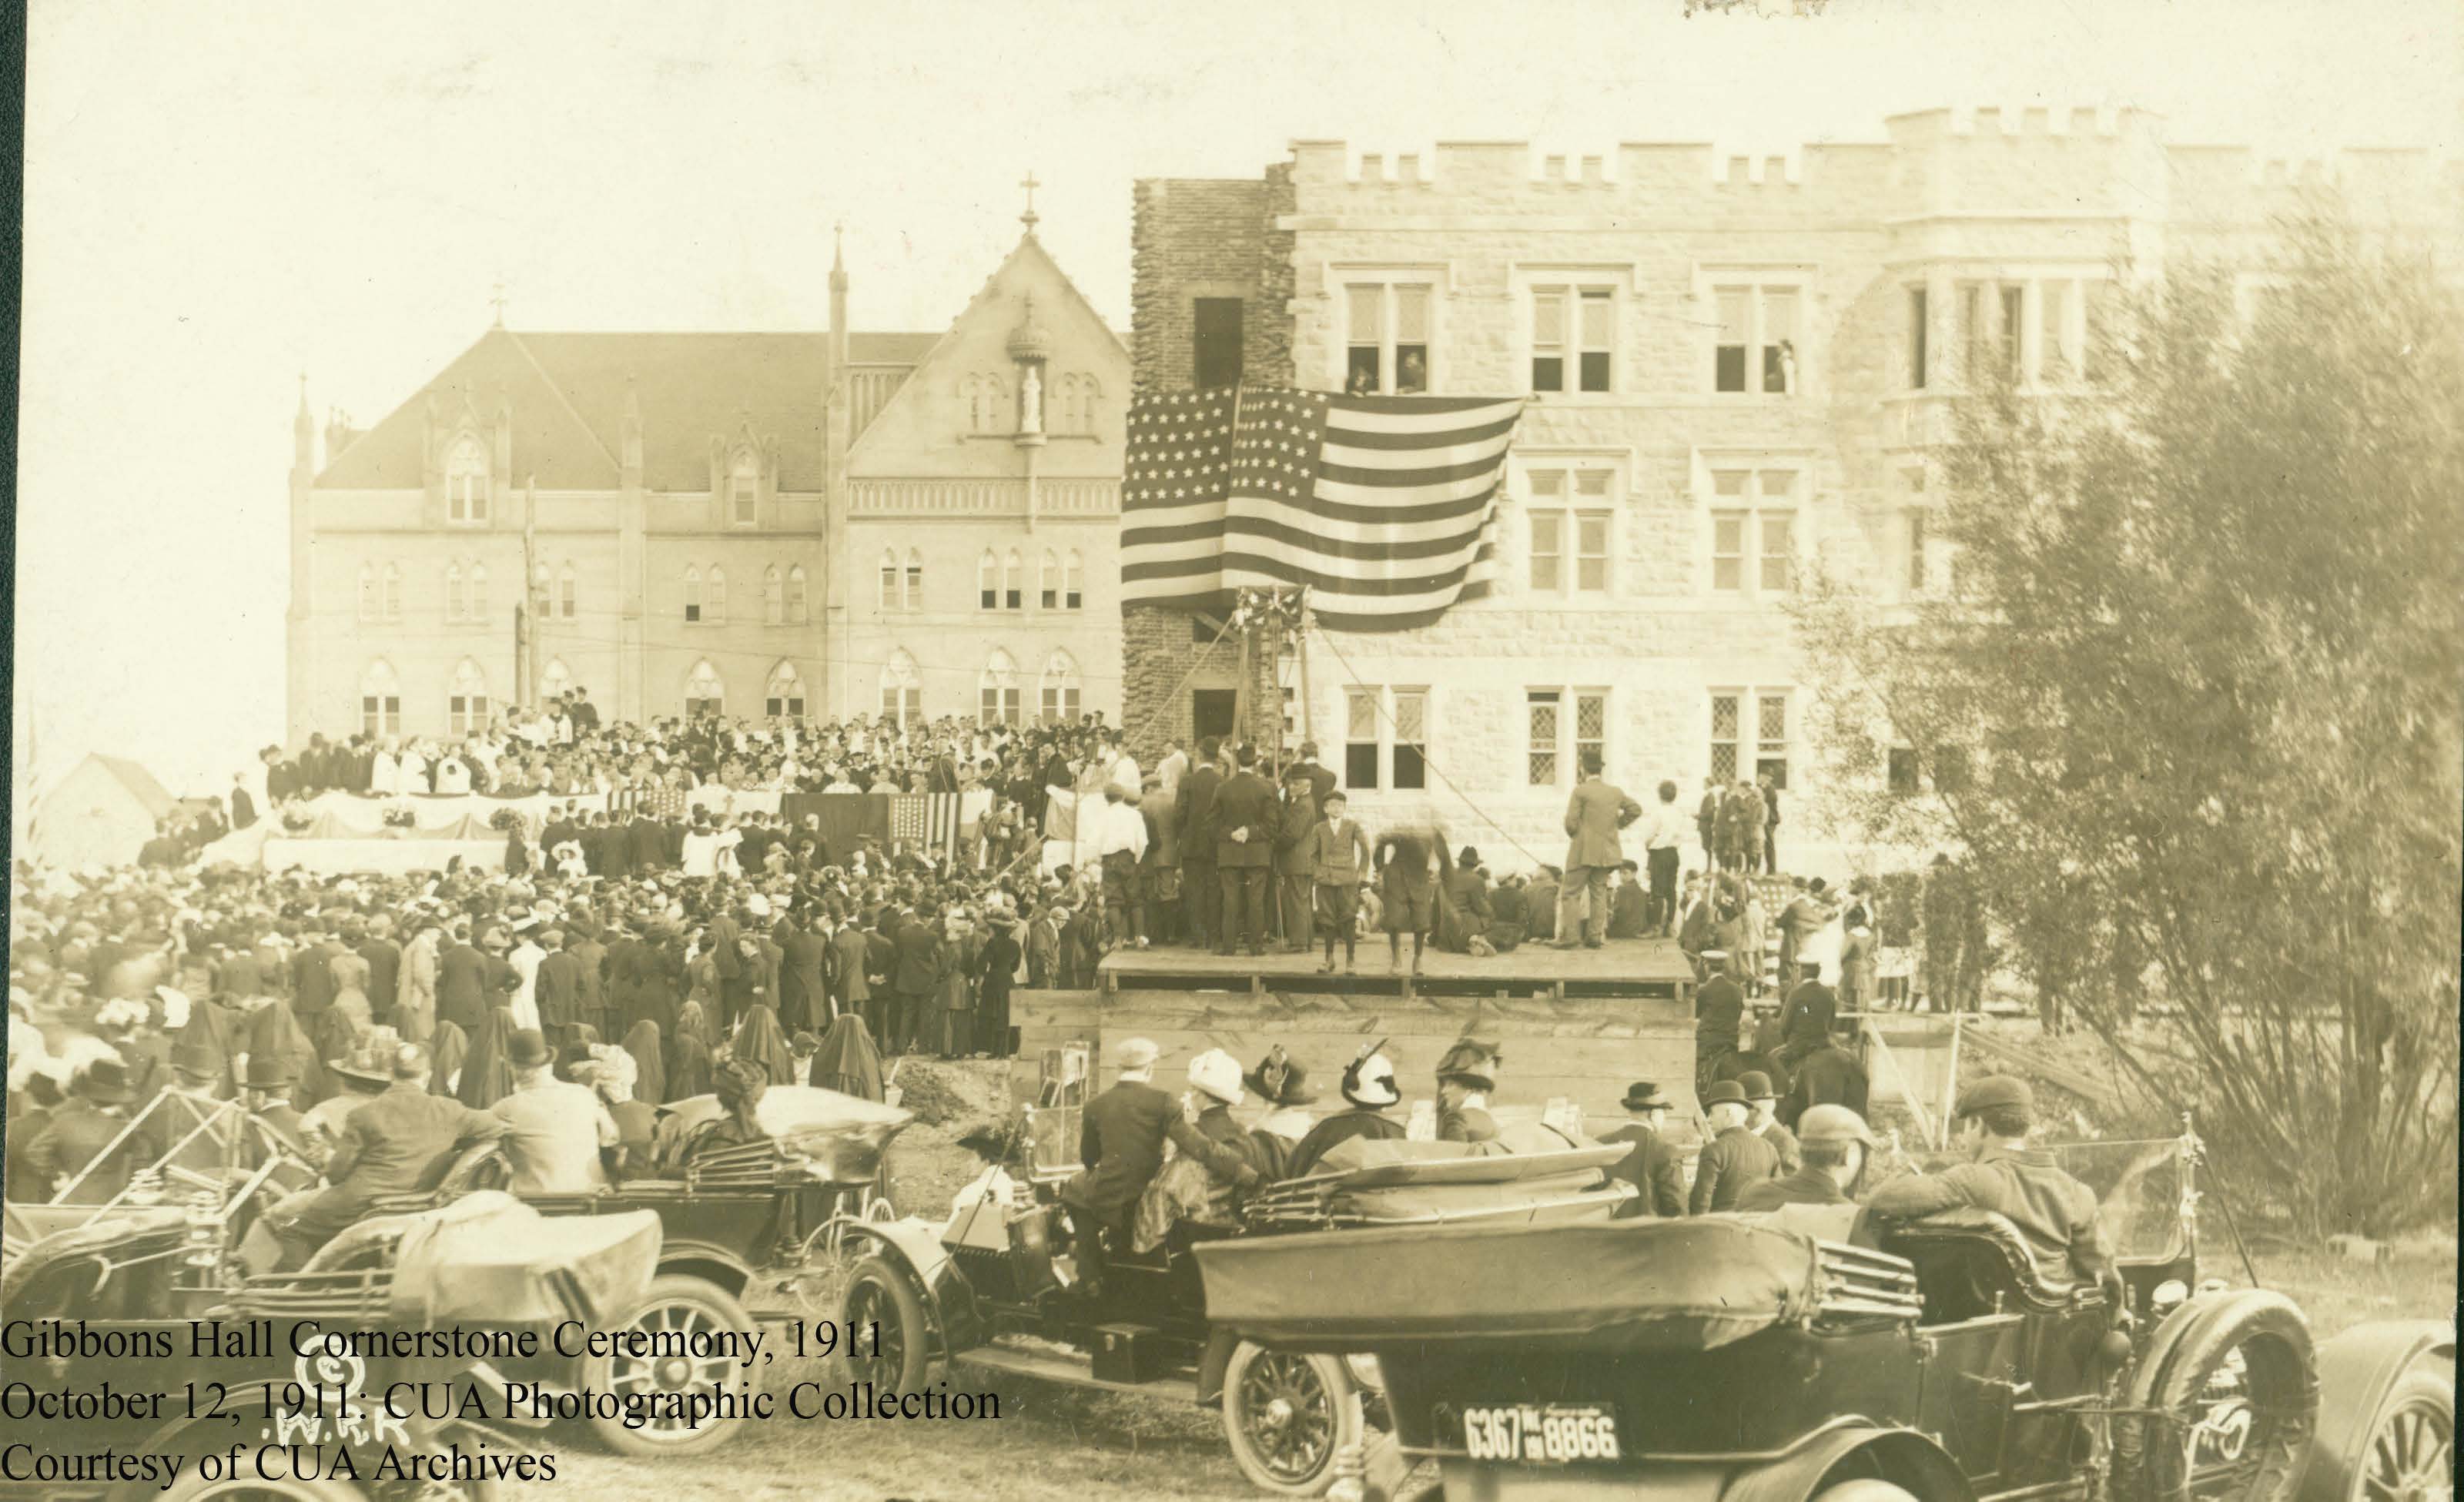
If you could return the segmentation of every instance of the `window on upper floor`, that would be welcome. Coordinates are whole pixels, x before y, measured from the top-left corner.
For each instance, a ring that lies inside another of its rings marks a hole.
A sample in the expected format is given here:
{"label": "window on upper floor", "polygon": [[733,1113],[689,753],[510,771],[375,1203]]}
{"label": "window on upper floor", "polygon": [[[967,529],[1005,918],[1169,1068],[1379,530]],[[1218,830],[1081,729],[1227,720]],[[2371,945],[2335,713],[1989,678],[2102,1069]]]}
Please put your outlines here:
{"label": "window on upper floor", "polygon": [[1793,282],[1722,282],[1713,288],[1717,323],[1713,377],[1714,392],[1770,395],[1793,395],[1797,388],[1800,285]]}
{"label": "window on upper floor", "polygon": [[1243,372],[1243,300],[1236,297],[1199,297],[1194,302],[1193,384],[1201,390],[1239,384]]}
{"label": "window on upper floor", "polygon": [[1430,349],[1433,287],[1426,283],[1354,283],[1344,286],[1347,360],[1344,390],[1354,395],[1384,393],[1411,394],[1428,392],[1430,385]]}
{"label": "window on upper floor", "polygon": [[735,526],[753,526],[757,519],[759,489],[759,468],[755,455],[748,450],[740,450],[734,456],[729,479],[730,517]]}
{"label": "window on upper floor", "polygon": [[1000,562],[993,549],[986,549],[979,558],[979,605],[980,610],[992,610],[1000,608],[1001,599],[1000,581]]}
{"label": "window on upper floor", "polygon": [[1040,682],[1040,707],[1042,723],[1048,727],[1077,724],[1081,713],[1081,687],[1078,664],[1067,651],[1055,651],[1046,662]]}
{"label": "window on upper floor", "polygon": [[1078,550],[1072,549],[1066,555],[1063,578],[1063,608],[1069,610],[1080,610],[1083,605],[1083,581],[1084,568],[1082,555]]}
{"label": "window on upper floor", "polygon": [[381,737],[401,734],[401,703],[399,681],[389,664],[381,658],[370,663],[363,674],[360,685],[362,722],[362,733]]}
{"label": "window on upper floor", "polygon": [[1929,322],[1929,291],[1921,285],[1905,288],[1906,313],[1906,380],[1909,390],[1925,390],[1928,385]]}
{"label": "window on upper floor", "polygon": [[960,390],[967,416],[967,429],[970,433],[998,434],[1011,430],[1007,384],[998,373],[982,372],[961,378]]}
{"label": "window on upper floor", "polygon": [[1784,791],[1788,785],[1792,688],[1722,687],[1709,690],[1709,775],[1722,783],[1770,778],[1773,787]]}
{"label": "window on upper floor", "polygon": [[377,572],[373,565],[363,563],[358,572],[358,620],[367,621],[377,619],[381,605]]}
{"label": "window on upper floor", "polygon": [[489,519],[491,473],[486,448],[475,436],[466,435],[457,440],[449,452],[445,474],[449,521],[459,523],[483,523]]}
{"label": "window on upper floor", "polygon": [[809,620],[806,572],[802,564],[790,566],[787,576],[787,615],[790,624],[807,624]]}
{"label": "window on upper floor", "polygon": [[1956,334],[1964,384],[1975,391],[1999,379],[2022,385],[2061,386],[2087,375],[2089,338],[2097,327],[2110,282],[2102,276],[2038,275],[1965,281],[1955,286]]}
{"label": "window on upper floor", "polygon": [[726,573],[722,567],[715,564],[708,572],[704,614],[703,619],[710,623],[723,623],[727,618],[728,604],[728,584]]}
{"label": "window on upper floor", "polygon": [[1604,766],[1608,720],[1608,690],[1604,688],[1573,688],[1552,686],[1527,689],[1527,777],[1529,787],[1562,786],[1578,777],[1581,770],[1595,760]]}
{"label": "window on upper floor", "polygon": [[1005,726],[1015,728],[1021,724],[1022,702],[1016,664],[1006,651],[996,648],[979,676],[979,724],[985,726]]}
{"label": "window on upper floor", "polygon": [[556,613],[561,619],[569,620],[575,619],[578,613],[578,577],[575,565],[568,561],[559,571],[557,590]]}
{"label": "window on upper floor", "polygon": [[491,723],[491,702],[485,674],[474,660],[466,658],[459,664],[449,685],[447,722],[449,734],[457,738],[485,730]]}
{"label": "window on upper floor", "polygon": [[924,560],[920,551],[910,549],[905,563],[903,608],[910,611],[924,609]]}
{"label": "window on upper floor", "polygon": [[705,599],[704,582],[700,570],[694,566],[688,566],[683,577],[684,599],[683,617],[687,623],[698,623],[705,619]]}
{"label": "window on upper floor", "polygon": [[1057,555],[1052,550],[1045,550],[1042,555],[1039,581],[1039,604],[1041,609],[1048,611],[1059,609],[1062,581],[1060,564]]}
{"label": "window on upper floor", "polygon": [[880,556],[878,574],[878,608],[885,612],[898,610],[902,573],[900,561],[894,551],[885,550]]}
{"label": "window on upper floor", "polygon": [[483,623],[489,617],[487,571],[484,565],[474,562],[468,569],[468,577],[470,607],[468,620]]}
{"label": "window on upper floor", "polygon": [[913,656],[904,649],[894,649],[879,672],[881,720],[901,729],[924,723],[919,669]]}
{"label": "window on upper floor", "polygon": [[1714,468],[1711,472],[1711,585],[1714,593],[1748,598],[1786,594],[1793,589],[1798,541],[1796,523],[1800,471],[1790,469]]}
{"label": "window on upper floor", "polygon": [[1616,302],[1613,288],[1572,285],[1536,285],[1531,292],[1532,316],[1530,389],[1536,393],[1605,393],[1614,389]]}
{"label": "window on upper floor", "polygon": [[1529,589],[1539,595],[1606,594],[1613,582],[1614,471],[1604,468],[1534,468],[1526,471],[1531,503],[1529,507]]}
{"label": "window on upper floor", "polygon": [[1375,790],[1382,786],[1401,791],[1420,790],[1426,787],[1427,747],[1429,737],[1427,689],[1423,686],[1397,687],[1355,686],[1346,691],[1345,787],[1357,790]]}
{"label": "window on upper floor", "polygon": [[781,661],[774,669],[765,686],[764,713],[773,718],[802,719],[806,711],[804,689],[798,671],[792,663]]}
{"label": "window on upper floor", "polygon": [[1017,550],[1013,549],[1006,553],[1003,560],[1001,581],[1001,608],[1012,610],[1023,609],[1023,567],[1021,555]]}
{"label": "window on upper floor", "polygon": [[446,615],[449,621],[462,621],[469,618],[469,598],[466,578],[460,563],[454,562],[448,565],[446,573]]}
{"label": "window on upper floor", "polygon": [[774,564],[765,567],[763,581],[764,623],[773,626],[786,623],[786,602],[784,576],[779,567]]}

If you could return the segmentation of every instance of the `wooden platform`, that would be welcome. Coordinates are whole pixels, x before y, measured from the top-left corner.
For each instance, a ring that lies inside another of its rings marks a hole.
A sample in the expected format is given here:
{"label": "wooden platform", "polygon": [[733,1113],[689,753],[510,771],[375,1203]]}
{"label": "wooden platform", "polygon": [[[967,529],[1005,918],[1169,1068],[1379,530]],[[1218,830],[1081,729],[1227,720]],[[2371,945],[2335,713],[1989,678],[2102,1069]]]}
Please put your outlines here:
{"label": "wooden platform", "polygon": [[1227,991],[1256,994],[1293,990],[1336,995],[1406,997],[1419,995],[1569,998],[1586,996],[1652,998],[1684,1004],[1690,1013],[1692,971],[1673,940],[1613,941],[1598,948],[1560,949],[1547,944],[1526,945],[1503,955],[1477,957],[1430,949],[1423,955],[1422,975],[1411,976],[1408,947],[1402,975],[1390,974],[1384,944],[1373,940],[1362,942],[1356,973],[1319,974],[1320,954],[1222,955],[1208,949],[1178,947],[1116,950],[1098,964],[1097,989],[1109,993],[1134,990]]}

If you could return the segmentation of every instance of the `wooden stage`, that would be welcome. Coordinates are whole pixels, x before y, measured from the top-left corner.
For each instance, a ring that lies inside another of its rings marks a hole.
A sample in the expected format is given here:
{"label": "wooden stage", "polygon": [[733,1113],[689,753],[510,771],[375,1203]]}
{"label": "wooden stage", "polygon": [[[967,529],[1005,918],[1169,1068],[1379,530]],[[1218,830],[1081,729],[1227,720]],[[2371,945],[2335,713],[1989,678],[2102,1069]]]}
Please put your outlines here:
{"label": "wooden stage", "polygon": [[1045,1051],[1079,1045],[1089,1049],[1098,1088],[1113,1078],[1109,1047],[1133,1034],[1152,1038],[1163,1051],[1155,1078],[1167,1088],[1178,1088],[1193,1056],[1219,1046],[1251,1068],[1279,1044],[1305,1067],[1321,1095],[1316,1110],[1340,1109],[1339,1074],[1364,1044],[1384,1043],[1408,1101],[1430,1096],[1436,1060],[1458,1039],[1468,1034],[1500,1044],[1505,1061],[1492,1107],[1510,1114],[1537,1113],[1552,1097],[1570,1099],[1600,1126],[1623,1119],[1617,1103],[1631,1081],[1653,1079],[1685,1111],[1693,1110],[1692,974],[1672,941],[1614,941],[1599,949],[1560,950],[1542,945],[1489,958],[1428,952],[1420,978],[1387,975],[1384,947],[1363,946],[1358,974],[1319,975],[1317,955],[1223,956],[1184,947],[1116,951],[1103,962],[1093,990],[1016,990],[1011,1014],[1022,1034],[1013,1085],[1020,1099],[1035,1099]]}
{"label": "wooden stage", "polygon": [[1408,947],[1401,975],[1390,974],[1384,944],[1372,939],[1361,944],[1356,973],[1319,974],[1320,955],[1272,952],[1257,957],[1187,947],[1120,948],[1098,965],[1097,989],[1109,993],[1135,990],[1215,990],[1256,993],[1291,990],[1348,995],[1482,995],[1539,997],[1615,996],[1652,997],[1691,1004],[1692,970],[1673,940],[1614,940],[1599,948],[1560,949],[1547,944],[1522,946],[1507,953],[1484,958],[1429,949],[1423,957],[1421,976],[1411,976]]}

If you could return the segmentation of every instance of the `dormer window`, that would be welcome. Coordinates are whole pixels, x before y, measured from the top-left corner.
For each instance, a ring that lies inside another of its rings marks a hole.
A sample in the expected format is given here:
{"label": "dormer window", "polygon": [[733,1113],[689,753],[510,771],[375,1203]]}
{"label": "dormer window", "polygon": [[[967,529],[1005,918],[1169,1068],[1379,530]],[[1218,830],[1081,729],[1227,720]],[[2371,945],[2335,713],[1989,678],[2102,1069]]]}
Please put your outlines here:
{"label": "dormer window", "polygon": [[734,526],[752,527],[756,523],[759,488],[759,472],[754,455],[748,451],[740,451],[734,457],[730,476],[730,515]]}
{"label": "dormer window", "polygon": [[446,486],[449,520],[457,523],[485,523],[489,518],[491,472],[486,451],[476,437],[467,435],[459,439],[451,450],[446,468]]}

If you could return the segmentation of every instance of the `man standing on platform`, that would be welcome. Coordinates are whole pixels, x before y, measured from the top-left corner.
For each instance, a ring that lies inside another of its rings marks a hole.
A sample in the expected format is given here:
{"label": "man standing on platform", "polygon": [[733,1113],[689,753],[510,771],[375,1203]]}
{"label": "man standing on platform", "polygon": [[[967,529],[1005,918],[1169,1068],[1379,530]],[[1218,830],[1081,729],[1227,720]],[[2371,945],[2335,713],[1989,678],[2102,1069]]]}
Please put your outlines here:
{"label": "man standing on platform", "polygon": [[1201,949],[1229,939],[1220,933],[1221,898],[1217,872],[1217,801],[1224,780],[1217,765],[1221,742],[1211,735],[1199,743],[1198,763],[1180,781],[1177,803],[1177,843],[1181,855],[1184,918],[1189,943]]}
{"label": "man standing on platform", "polygon": [[1128,943],[1146,948],[1141,864],[1147,852],[1146,825],[1136,803],[1133,786],[1116,780],[1107,784],[1101,804],[1090,805],[1098,821],[1092,845],[1098,858],[1106,912],[1104,945],[1107,949]]}
{"label": "man standing on platform", "polygon": [[1319,803],[1306,764],[1295,764],[1285,773],[1283,798],[1277,809],[1274,843],[1274,882],[1283,948],[1289,953],[1307,953],[1311,946],[1315,860],[1315,838]]}
{"label": "man standing on platform", "polygon": [[1564,824],[1570,840],[1556,926],[1556,947],[1571,948],[1578,939],[1587,947],[1602,947],[1609,923],[1609,879],[1623,860],[1618,832],[1642,815],[1640,805],[1602,778],[1600,755],[1597,751],[1586,751],[1582,757],[1582,779],[1571,796]]}
{"label": "man standing on platform", "polygon": [[1287,773],[1287,777],[1301,775],[1308,779],[1313,810],[1321,810],[1326,798],[1334,789],[1338,780],[1333,773],[1319,763],[1319,749],[1312,740],[1300,745],[1297,759]]}
{"label": "man standing on platform", "polygon": [[1675,938],[1678,916],[1678,882],[1680,871],[1680,846],[1684,830],[1684,817],[1676,806],[1679,790],[1675,780],[1663,780],[1658,787],[1658,805],[1649,812],[1642,832],[1650,905],[1646,925],[1658,938]]}
{"label": "man standing on platform", "polygon": [[1234,952],[1236,934],[1251,955],[1264,956],[1266,899],[1277,812],[1274,791],[1254,770],[1256,749],[1243,743],[1235,753],[1239,771],[1222,785],[1213,803],[1216,830],[1215,863],[1220,873],[1222,900],[1217,952],[1227,956]]}

